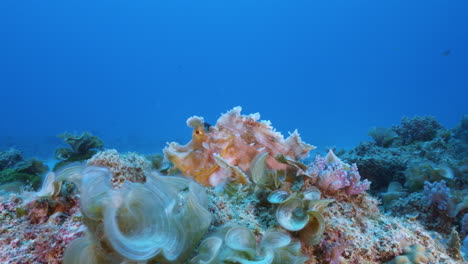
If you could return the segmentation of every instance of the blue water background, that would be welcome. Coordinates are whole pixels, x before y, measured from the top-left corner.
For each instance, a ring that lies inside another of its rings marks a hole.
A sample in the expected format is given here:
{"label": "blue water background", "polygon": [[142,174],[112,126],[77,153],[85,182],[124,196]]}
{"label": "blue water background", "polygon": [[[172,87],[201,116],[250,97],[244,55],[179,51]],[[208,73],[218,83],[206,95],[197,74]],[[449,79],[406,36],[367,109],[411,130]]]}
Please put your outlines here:
{"label": "blue water background", "polygon": [[332,146],[349,148],[368,138],[367,133],[372,126],[390,126],[399,122],[402,116],[433,115],[445,126],[452,127],[468,112],[468,1],[464,0],[267,0],[147,0],[135,1],[105,0],[101,1],[69,0],[34,1],[4,0],[0,2],[0,128],[0,150],[14,146],[27,154],[48,158],[61,141],[55,136],[65,131],[77,132],[90,131],[104,139],[107,147],[114,147],[121,151],[160,152],[167,141],[188,142],[191,132],[184,122],[190,115],[200,115],[213,124],[222,112],[241,104],[244,113],[260,112],[263,119],[271,120],[274,127],[284,134],[297,128],[305,141],[324,149]]}

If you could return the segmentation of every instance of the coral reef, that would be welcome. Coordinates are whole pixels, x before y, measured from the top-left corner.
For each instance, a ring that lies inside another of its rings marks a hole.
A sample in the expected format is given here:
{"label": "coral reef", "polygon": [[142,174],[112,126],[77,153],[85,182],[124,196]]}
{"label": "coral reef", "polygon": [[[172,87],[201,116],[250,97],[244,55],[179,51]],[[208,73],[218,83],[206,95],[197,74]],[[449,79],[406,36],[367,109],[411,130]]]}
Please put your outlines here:
{"label": "coral reef", "polygon": [[62,166],[75,162],[80,161],[84,161],[92,157],[95,153],[103,148],[104,144],[100,138],[89,133],[85,132],[80,135],[76,135],[66,132],[57,136],[70,146],[68,148],[64,147],[56,149],[55,154],[56,159],[60,160],[54,167],[54,171],[58,169]]}
{"label": "coral reef", "polygon": [[393,129],[401,140],[403,145],[407,145],[412,143],[416,141],[431,141],[437,134],[437,130],[441,129],[442,127],[433,116],[417,116],[412,118],[403,117],[400,125],[394,126]]}
{"label": "coral reef", "polygon": [[[380,213],[377,200],[364,193],[349,196],[346,192],[322,193],[314,186],[305,187],[299,182],[306,177],[298,177],[292,186],[283,183],[283,187],[272,191],[260,186],[256,186],[253,191],[240,191],[231,196],[213,190],[208,193],[210,202],[209,210],[214,216],[213,225],[210,229],[215,233],[228,223],[246,227],[258,235],[263,235],[275,228],[283,229],[294,239],[301,241],[303,251],[308,257],[307,263],[380,263],[391,260],[396,255],[400,254],[407,243],[419,243],[430,249],[432,256],[440,263],[454,263],[447,254],[442,244],[438,242],[416,222],[387,216]],[[305,213],[309,211],[310,206],[320,213],[323,224],[312,232],[303,233],[299,228],[311,220],[305,220]],[[298,217],[298,221],[293,224],[282,224],[281,221],[287,221],[291,216]],[[284,204],[287,208],[295,207],[278,214],[284,209],[277,206]],[[319,207],[311,201],[318,201],[323,201]],[[311,234],[319,234],[314,241],[308,242],[315,236]],[[307,206],[304,206],[305,201],[309,201]],[[304,240],[304,233],[308,239]]]}
{"label": "coral reef", "polygon": [[[365,141],[341,157],[349,163],[356,163],[360,169],[361,176],[372,181],[374,190],[380,190],[387,187],[391,181],[398,181],[406,184],[406,187],[414,191],[418,191],[422,189],[425,181],[437,181],[457,178],[460,184],[466,184],[468,173],[465,167],[468,163],[465,159],[468,155],[468,145],[455,136],[465,133],[462,124],[451,130],[444,129],[433,117],[416,117],[412,119],[404,118],[401,124],[390,129],[397,135],[390,143],[383,145],[381,141],[382,136],[373,136],[375,143]],[[390,135],[389,129],[379,129]]]}
{"label": "coral reef", "polygon": [[[398,135],[388,144],[381,144],[382,136],[378,137],[374,136],[375,143],[364,142],[354,149],[344,155],[345,160],[357,163],[361,174],[366,178],[374,180],[373,191],[383,199],[384,203],[382,208],[389,214],[412,221],[418,220],[425,228],[438,232],[440,236],[452,241],[455,227],[458,233],[463,234],[458,241],[462,240],[466,235],[463,231],[463,220],[468,208],[468,196],[466,189],[468,179],[467,164],[468,146],[465,136],[468,128],[465,115],[460,124],[451,130],[445,129],[432,117],[403,118],[401,125],[391,128]],[[447,244],[449,254],[453,258],[459,260],[459,254],[453,254],[450,248]],[[388,184],[388,192],[382,192],[384,184]],[[387,130],[381,130],[381,134],[392,133]]]}
{"label": "coral reef", "polygon": [[[324,211],[324,216],[327,223],[324,239],[322,243],[326,250],[319,248],[307,249],[313,251],[317,255],[324,254],[323,257],[326,258],[330,255],[332,250],[337,247],[336,251],[342,252],[339,257],[333,257],[338,260],[334,263],[381,263],[393,259],[395,255],[401,254],[406,245],[417,243],[431,249],[431,255],[438,261],[435,263],[454,263],[444,251],[443,246],[433,239],[429,233],[425,231],[423,227],[416,222],[386,216],[380,213],[377,205],[377,201],[370,197],[364,196],[359,196],[345,202],[334,203]],[[322,263],[319,260],[312,263]],[[335,246],[332,248],[327,248],[327,246]]]}
{"label": "coral reef", "polygon": [[451,227],[456,223],[456,219],[449,215],[450,212],[446,210],[440,210],[435,206],[428,206],[428,202],[423,193],[419,192],[411,193],[408,196],[399,198],[384,206],[383,209],[388,213],[392,215],[411,220],[416,220],[422,224],[425,228],[439,232],[443,234],[447,234],[450,233]]}
{"label": "coral reef", "polygon": [[[280,228],[289,233],[292,238],[301,241],[304,253],[309,257],[308,263],[380,263],[391,260],[396,255],[401,254],[407,243],[419,243],[431,249],[431,256],[441,263],[454,263],[447,254],[443,246],[431,237],[421,226],[414,222],[382,215],[377,206],[378,202],[364,192],[369,186],[368,180],[361,181],[355,166],[344,163],[330,151],[326,157],[318,156],[312,164],[306,165],[294,160],[276,156],[276,161],[290,165],[286,171],[269,169],[265,162],[268,153],[260,153],[253,160],[248,176],[255,188],[246,189],[238,188],[236,192],[209,192],[210,202],[209,210],[214,214],[214,220],[212,229],[214,233],[228,222],[245,227],[257,234],[265,234],[273,228]],[[313,206],[312,201],[323,201],[319,213],[322,224],[316,226],[313,233],[307,232],[306,236],[309,240],[304,240],[303,229],[310,222]],[[322,227],[316,239],[310,240]],[[209,259],[205,253],[204,260]]]}
{"label": "coral reef", "polygon": [[373,189],[377,190],[386,188],[391,181],[404,181],[404,172],[406,169],[407,162],[412,154],[405,155],[397,148],[388,148],[380,147],[370,142],[361,142],[361,144],[342,156],[343,160],[350,163],[355,163],[359,167],[360,175],[365,178],[373,182]]}
{"label": "coral reef", "polygon": [[[318,155],[308,163],[304,161],[313,147],[301,141],[296,131],[286,140],[257,114],[246,116],[239,114],[241,108],[237,107],[220,117],[215,126],[208,126],[201,117],[190,117],[186,123],[194,129],[191,142],[184,146],[171,142],[164,150],[165,157],[158,155],[145,157],[134,153],[119,154],[115,149],[94,153],[82,162],[70,163],[46,174],[41,188],[37,192],[5,193],[0,197],[0,252],[8,252],[0,256],[0,261],[13,264],[32,263],[199,263],[290,263],[294,264],[383,263],[460,263],[462,253],[466,246],[467,195],[461,177],[468,170],[462,168],[468,161],[453,158],[454,144],[462,141],[439,131],[432,139],[430,130],[417,136],[406,135],[415,127],[405,122],[395,130],[391,140],[376,134],[393,134],[388,130],[375,130],[374,138],[378,144],[365,143],[340,159],[332,150],[324,157]],[[368,172],[377,171],[388,160],[392,165],[383,169],[389,174],[373,176],[378,189],[389,187],[382,195],[384,206],[379,208],[379,200],[369,194],[370,182],[363,174],[365,167],[348,161],[357,153],[379,155],[380,159]],[[410,156],[418,164],[413,168],[427,168],[424,173],[408,169]],[[413,176],[419,180],[410,191],[402,186]],[[416,127],[424,124],[433,128],[438,126],[424,118]],[[431,174],[426,179],[412,174]],[[417,149],[417,159],[409,153]],[[383,155],[395,154],[394,160]],[[174,175],[179,171],[185,175]]]}

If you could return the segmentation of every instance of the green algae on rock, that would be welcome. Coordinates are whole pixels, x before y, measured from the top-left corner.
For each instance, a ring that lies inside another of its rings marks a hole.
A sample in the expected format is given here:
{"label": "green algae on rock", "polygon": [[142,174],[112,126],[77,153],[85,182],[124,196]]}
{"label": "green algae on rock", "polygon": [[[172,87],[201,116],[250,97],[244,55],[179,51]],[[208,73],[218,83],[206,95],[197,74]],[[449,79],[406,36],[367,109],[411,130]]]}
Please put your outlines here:
{"label": "green algae on rock", "polygon": [[41,178],[43,174],[47,172],[48,166],[41,161],[34,158],[24,161],[22,156],[20,156],[19,160],[11,161],[1,170],[0,171],[0,185],[2,184],[19,181],[26,185],[30,185],[33,189],[37,189],[41,183]]}
{"label": "green algae on rock", "polygon": [[84,132],[80,135],[71,134],[71,133],[66,132],[57,136],[70,146],[56,149],[55,154],[55,158],[60,161],[54,167],[54,171],[67,164],[74,162],[87,160],[104,147],[104,143],[99,137],[95,136],[88,132]]}

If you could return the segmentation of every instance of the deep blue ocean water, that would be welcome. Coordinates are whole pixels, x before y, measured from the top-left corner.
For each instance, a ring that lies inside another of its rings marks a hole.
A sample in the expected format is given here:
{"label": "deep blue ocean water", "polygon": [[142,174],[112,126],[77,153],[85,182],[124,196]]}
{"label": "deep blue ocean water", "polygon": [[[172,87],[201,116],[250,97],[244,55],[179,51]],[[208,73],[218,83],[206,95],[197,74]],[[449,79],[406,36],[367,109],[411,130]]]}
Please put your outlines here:
{"label": "deep blue ocean water", "polygon": [[89,131],[101,137],[107,145],[121,151],[160,152],[167,141],[188,142],[191,132],[184,122],[190,115],[200,115],[213,125],[220,114],[240,104],[245,114],[260,112],[263,119],[271,120],[274,127],[284,134],[297,128],[305,141],[322,149],[333,146],[349,148],[368,138],[367,133],[372,126],[390,126],[399,122],[403,116],[434,115],[444,126],[453,127],[468,110],[468,0],[296,0],[239,0],[101,1],[39,1],[1,0],[0,5],[0,123],[0,150],[15,147],[30,155],[48,158],[62,141],[55,136],[65,131],[76,132]]}

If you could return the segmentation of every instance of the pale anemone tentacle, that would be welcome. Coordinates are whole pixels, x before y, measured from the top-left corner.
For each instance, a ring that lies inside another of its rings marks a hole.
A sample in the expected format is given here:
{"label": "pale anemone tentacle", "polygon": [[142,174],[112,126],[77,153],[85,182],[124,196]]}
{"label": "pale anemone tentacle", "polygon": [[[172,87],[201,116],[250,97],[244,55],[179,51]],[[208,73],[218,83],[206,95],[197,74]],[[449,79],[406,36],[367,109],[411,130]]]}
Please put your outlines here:
{"label": "pale anemone tentacle", "polygon": [[287,201],[294,196],[289,193],[289,192],[282,190],[276,190],[272,192],[267,196],[267,200],[272,204],[279,204],[283,203]]}
{"label": "pale anemone tentacle", "polygon": [[216,258],[218,255],[222,247],[223,243],[223,242],[222,238],[216,237],[209,237],[202,242],[199,248],[199,254],[190,261],[190,263],[197,264],[216,264],[217,262]]}
{"label": "pale anemone tentacle", "polygon": [[253,182],[258,186],[263,189],[268,188],[273,189],[276,185],[276,179],[273,177],[277,174],[271,175],[267,167],[266,166],[266,159],[268,156],[268,152],[263,152],[261,153],[260,153],[253,159],[252,164],[250,169]]}
{"label": "pale anemone tentacle", "polygon": [[225,238],[225,242],[228,247],[236,251],[241,252],[245,254],[250,258],[255,257],[256,253],[256,241],[255,236],[251,233],[249,229],[245,227],[233,227],[226,233]]}
{"label": "pale anemone tentacle", "polygon": [[119,192],[114,194],[113,200],[116,204],[108,204],[105,211],[104,220],[104,229],[108,239],[113,248],[120,254],[126,258],[137,261],[147,260],[157,255],[165,247],[166,241],[170,241],[170,238],[174,236],[174,232],[169,225],[167,215],[159,213],[166,207],[165,201],[156,193],[152,192],[142,184],[138,183],[126,182]]}
{"label": "pale anemone tentacle", "polygon": [[113,176],[106,168],[98,167],[87,167],[83,172],[80,186],[81,200],[80,199],[81,210],[84,216],[94,220],[98,220],[102,218],[103,208],[108,204],[112,202],[112,200],[108,193],[112,191],[112,187],[109,180]]}
{"label": "pale anemone tentacle", "polygon": [[280,204],[276,212],[276,218],[279,224],[284,228],[290,231],[298,231],[304,228],[309,220],[309,216],[304,209],[304,203],[301,199],[297,198],[292,198],[281,204]]}
{"label": "pale anemone tentacle", "polygon": [[288,234],[281,231],[272,230],[265,233],[259,243],[257,243],[257,238],[248,228],[241,226],[234,226],[228,225],[221,228],[203,241],[199,249],[199,254],[190,260],[189,264],[207,264],[230,263],[253,264],[282,264],[286,263],[297,264],[303,264],[308,258],[302,255],[300,241],[293,241]]}
{"label": "pale anemone tentacle", "polygon": [[299,236],[302,242],[303,242],[310,245],[317,245],[322,237],[325,231],[325,220],[322,215],[322,214],[316,211],[308,211],[309,219],[310,219],[305,227],[299,232]]}
{"label": "pale anemone tentacle", "polygon": [[[211,223],[212,215],[207,211],[208,203],[206,194],[200,185],[190,180],[177,177],[148,176],[145,183],[126,181],[117,189],[112,187],[111,182],[112,175],[107,168],[89,166],[82,171],[81,180],[79,184],[81,192],[81,210],[83,214],[83,221],[90,231],[90,240],[79,240],[67,249],[68,258],[64,259],[65,264],[74,264],[74,257],[80,259],[85,256],[79,252],[80,248],[88,251],[90,260],[83,263],[94,263],[91,259],[95,258],[104,260],[96,263],[101,263],[129,261],[144,262],[151,260],[160,263],[182,263],[188,256],[199,242]],[[105,253],[97,253],[102,247],[106,248]]]}
{"label": "pale anemone tentacle", "polygon": [[70,243],[64,253],[63,259],[63,263],[72,264],[80,264],[84,263],[89,264],[99,264],[98,260],[96,257],[96,253],[94,249],[94,246],[92,242],[86,235],[85,237],[81,237],[77,238]]}

